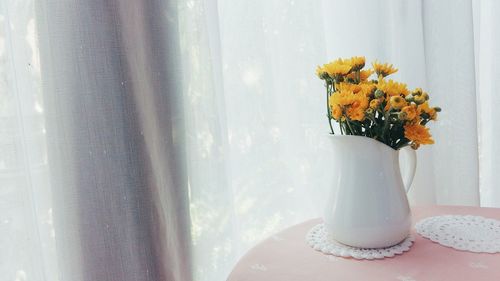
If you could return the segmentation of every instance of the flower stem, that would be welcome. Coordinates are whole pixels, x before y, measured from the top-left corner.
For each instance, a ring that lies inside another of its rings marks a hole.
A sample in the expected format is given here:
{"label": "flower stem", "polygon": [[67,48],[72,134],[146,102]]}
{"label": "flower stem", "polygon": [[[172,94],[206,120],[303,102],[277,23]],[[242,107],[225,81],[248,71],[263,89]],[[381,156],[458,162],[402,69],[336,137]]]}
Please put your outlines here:
{"label": "flower stem", "polygon": [[327,112],[328,121],[331,131],[332,134],[335,134],[331,123],[331,112],[329,104],[329,100],[330,96],[329,91],[329,86],[327,83],[326,88],[326,90]]}
{"label": "flower stem", "polygon": [[389,109],[384,116],[385,120],[383,128],[381,134],[381,136],[385,143],[387,143],[386,140],[386,133],[389,123],[389,121],[390,109]]}
{"label": "flower stem", "polygon": [[348,126],[351,133],[351,135],[354,135],[355,134],[354,131],[351,126],[350,121],[348,117],[346,117],[346,121],[347,125]]}
{"label": "flower stem", "polygon": [[328,121],[331,131],[332,134],[335,134],[333,128],[332,123],[331,125],[331,120],[330,117]]}

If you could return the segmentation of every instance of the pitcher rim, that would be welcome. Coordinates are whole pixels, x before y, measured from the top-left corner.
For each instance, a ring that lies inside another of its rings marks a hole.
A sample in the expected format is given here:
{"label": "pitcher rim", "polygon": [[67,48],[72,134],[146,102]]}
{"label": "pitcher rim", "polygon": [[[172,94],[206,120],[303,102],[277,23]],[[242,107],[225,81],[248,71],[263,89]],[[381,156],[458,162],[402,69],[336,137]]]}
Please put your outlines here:
{"label": "pitcher rim", "polygon": [[391,149],[391,151],[397,152],[401,150],[401,148],[397,149],[395,149],[388,145],[380,141],[374,139],[370,137],[358,135],[346,135],[334,134],[328,133],[328,136],[331,137],[337,138],[341,137],[346,138],[362,138],[370,140],[372,142],[379,144],[381,144],[386,147],[390,149]]}

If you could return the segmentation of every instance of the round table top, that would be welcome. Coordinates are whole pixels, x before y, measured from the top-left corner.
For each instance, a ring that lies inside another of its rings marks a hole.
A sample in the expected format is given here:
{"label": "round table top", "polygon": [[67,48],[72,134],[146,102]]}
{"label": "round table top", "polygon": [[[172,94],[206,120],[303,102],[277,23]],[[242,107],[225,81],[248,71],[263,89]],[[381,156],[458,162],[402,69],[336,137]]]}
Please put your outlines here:
{"label": "round table top", "polygon": [[[342,258],[324,254],[314,250],[306,243],[305,238],[308,231],[315,225],[322,221],[319,219],[314,219],[291,227],[263,241],[249,251],[238,263],[228,277],[228,281],[335,281],[384,280],[408,281],[483,280],[500,280],[500,254],[475,253],[462,251],[442,246],[420,236],[412,228],[412,232],[416,239],[410,251],[394,257],[380,260],[361,260]],[[467,215],[477,215],[500,220],[500,209],[491,208],[442,206],[412,207],[413,223],[427,217],[446,214]]]}

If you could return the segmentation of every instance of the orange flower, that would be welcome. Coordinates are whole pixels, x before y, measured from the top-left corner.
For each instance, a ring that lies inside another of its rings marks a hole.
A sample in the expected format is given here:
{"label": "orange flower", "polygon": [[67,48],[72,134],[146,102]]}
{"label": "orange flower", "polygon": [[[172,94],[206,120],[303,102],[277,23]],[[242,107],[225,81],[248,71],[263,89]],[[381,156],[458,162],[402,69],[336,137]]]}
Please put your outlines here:
{"label": "orange flower", "polygon": [[405,137],[411,141],[416,145],[427,144],[433,144],[434,142],[428,128],[422,125],[414,123],[410,124],[408,124],[404,126],[404,133]]}
{"label": "orange flower", "polygon": [[340,119],[342,115],[342,111],[341,106],[330,103],[330,108],[332,113],[332,117],[336,120],[340,120]]}
{"label": "orange flower", "polygon": [[350,119],[360,121],[364,120],[365,115],[365,111],[368,106],[368,102],[366,98],[360,95],[354,95],[357,97],[353,98],[351,105],[350,103],[350,105],[347,110],[347,114]]}
{"label": "orange flower", "polygon": [[417,116],[417,109],[415,104],[412,104],[408,106],[404,106],[401,110],[402,113],[403,111],[406,115],[405,121],[406,120],[410,120],[410,121],[414,120]]}
{"label": "orange flower", "polygon": [[345,89],[341,89],[340,91],[333,93],[330,98],[329,105],[333,116],[336,120],[345,117],[338,114],[340,108],[340,114],[345,113],[349,119],[354,120],[360,121],[364,120],[365,111],[368,107],[368,100],[366,96],[361,94],[356,94],[352,91]]}

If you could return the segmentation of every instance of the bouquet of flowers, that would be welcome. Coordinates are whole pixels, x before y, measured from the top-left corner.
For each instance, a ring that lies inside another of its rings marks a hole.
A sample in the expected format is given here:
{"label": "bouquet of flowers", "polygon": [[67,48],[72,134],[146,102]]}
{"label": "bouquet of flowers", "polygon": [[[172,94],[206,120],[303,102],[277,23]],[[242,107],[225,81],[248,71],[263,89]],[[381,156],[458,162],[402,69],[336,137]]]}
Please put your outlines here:
{"label": "bouquet of flowers", "polygon": [[[338,122],[341,134],[365,136],[378,140],[397,150],[410,144],[413,149],[418,149],[420,145],[435,143],[426,125],[430,121],[436,121],[437,113],[442,110],[438,107],[430,107],[429,102],[429,95],[420,88],[409,91],[406,84],[385,78],[398,70],[391,64],[383,64],[376,61],[372,63],[372,69],[365,69],[365,57],[353,57],[349,59],[338,59],[317,68],[316,73],[319,78],[325,81],[327,105],[327,115],[331,133],[334,134],[332,120]],[[375,72],[377,79],[369,79]]]}

